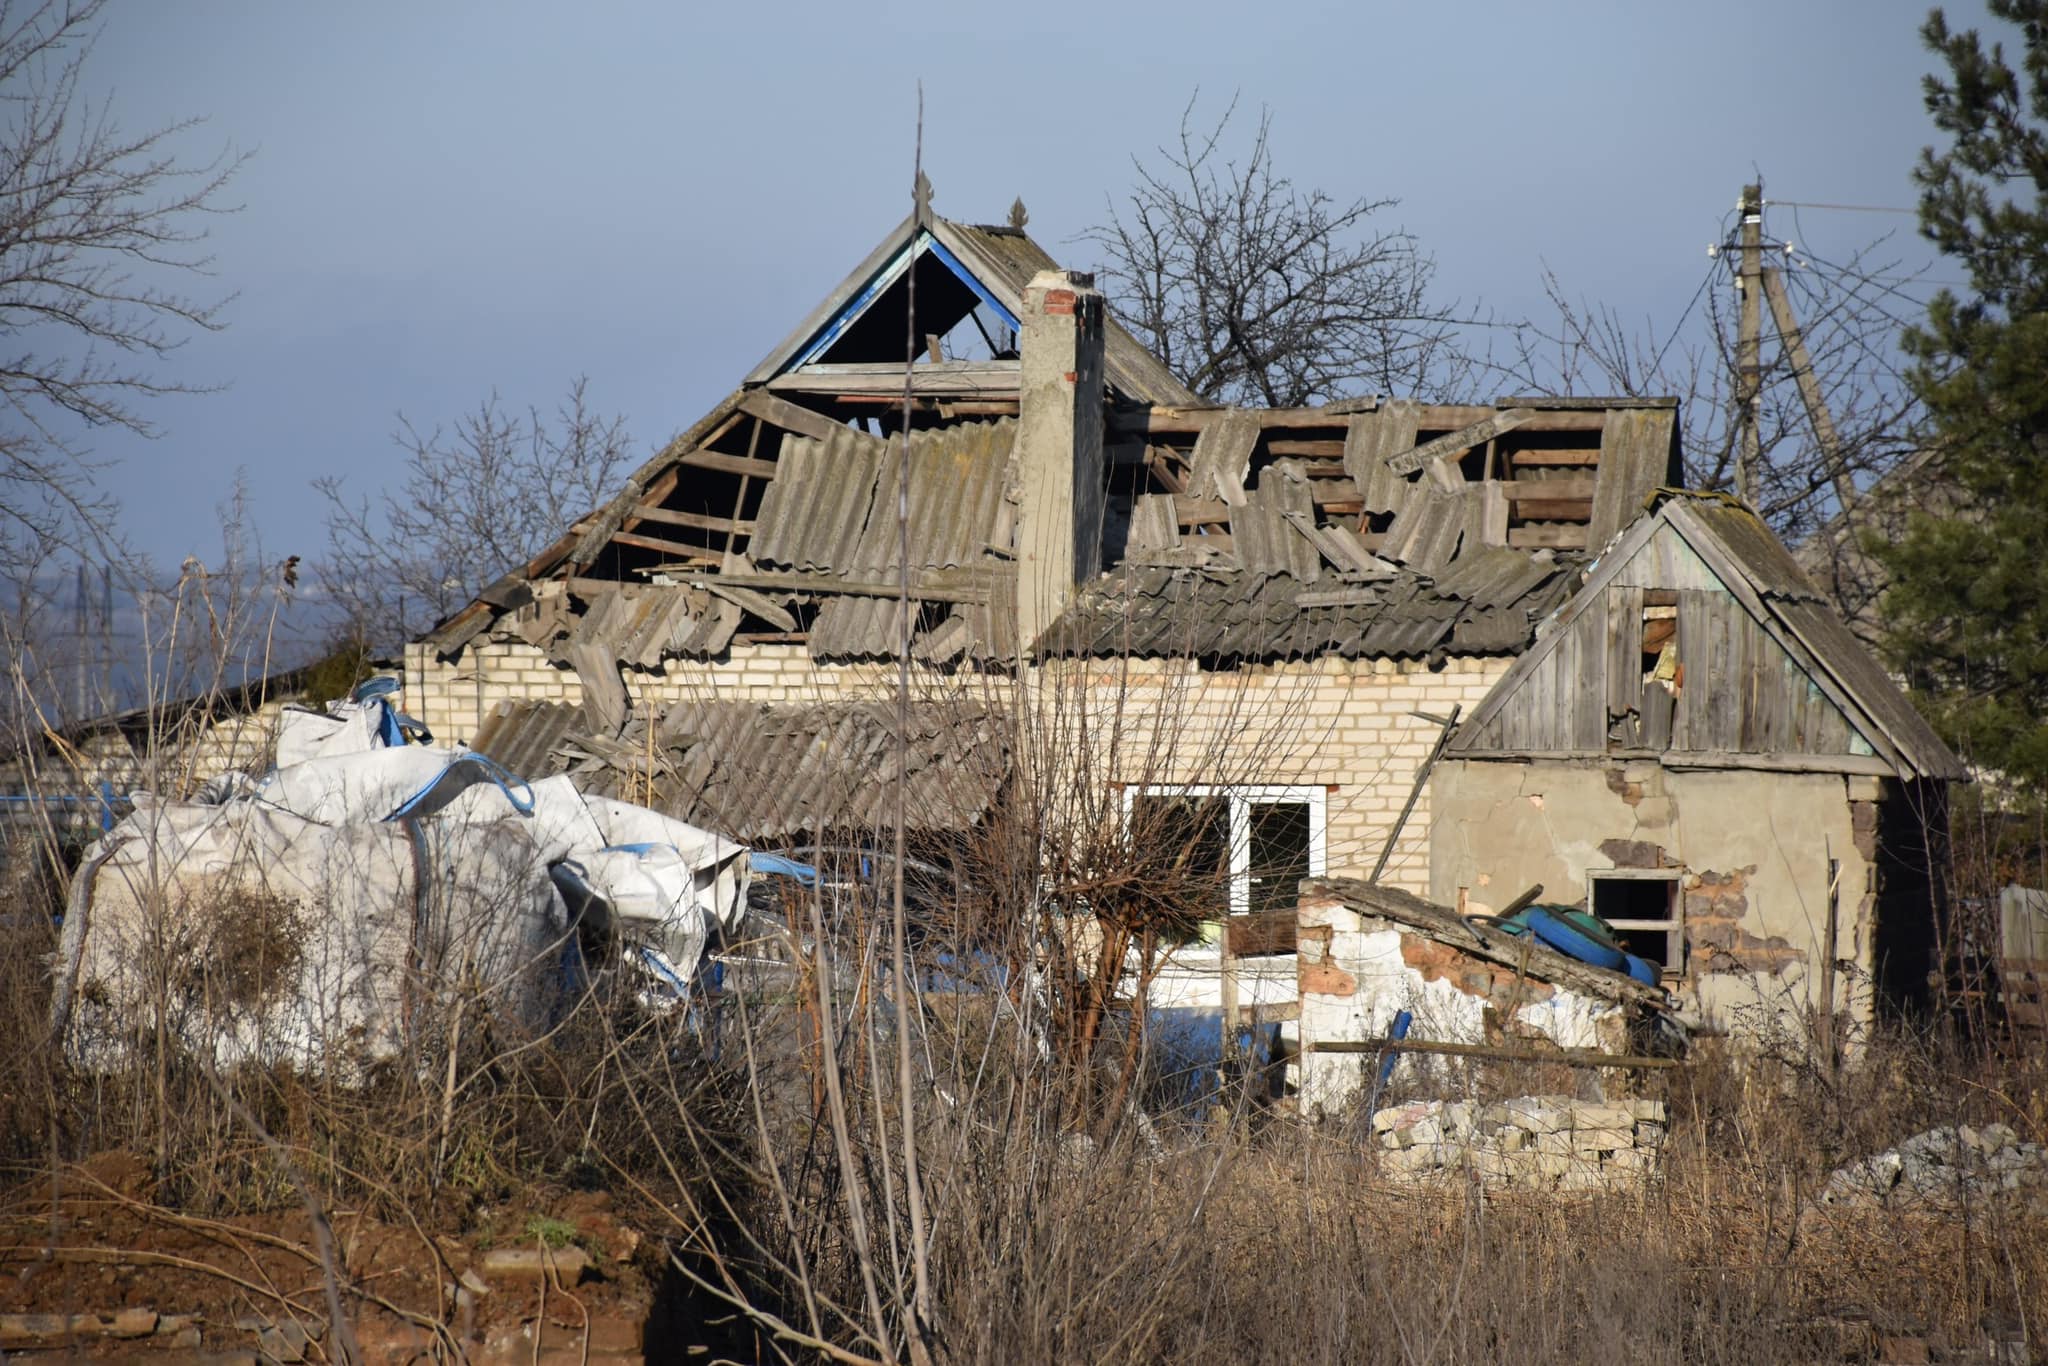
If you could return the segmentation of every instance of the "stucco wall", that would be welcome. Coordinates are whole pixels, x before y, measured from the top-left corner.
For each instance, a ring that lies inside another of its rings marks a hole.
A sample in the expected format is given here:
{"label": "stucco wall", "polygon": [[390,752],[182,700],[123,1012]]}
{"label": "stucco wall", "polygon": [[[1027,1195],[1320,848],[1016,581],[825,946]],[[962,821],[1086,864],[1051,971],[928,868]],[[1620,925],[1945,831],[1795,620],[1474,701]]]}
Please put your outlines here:
{"label": "stucco wall", "polygon": [[[1562,1047],[1623,1051],[1626,1033],[1625,1012],[1615,1004],[1520,976],[1387,920],[1365,915],[1337,901],[1305,899],[1299,908],[1299,1055],[1293,1071],[1305,1113],[1333,1113],[1369,1086],[1380,1063],[1377,1053],[1316,1052],[1312,1044],[1387,1039],[1399,1011],[1413,1012],[1412,1038],[1437,1042],[1484,1044],[1506,1039],[1546,1039]],[[1408,1053],[1398,1065],[1411,1074],[1442,1067],[1442,1058]]]}
{"label": "stucco wall", "polygon": [[[1435,668],[1412,661],[1326,659],[1212,673],[1178,661],[1092,661],[1048,665],[1021,680],[918,671],[913,687],[923,694],[965,695],[1032,716],[1044,748],[1056,754],[1091,750],[1092,766],[1105,782],[1301,785],[1325,787],[1327,874],[1368,874],[1438,730],[1411,711],[1445,714],[1454,703],[1474,707],[1508,666],[1505,659],[1452,659]],[[792,703],[889,696],[897,677],[893,664],[818,664],[800,644],[736,645],[719,661],[666,661],[662,672],[625,670],[628,695],[659,708],[688,699]],[[418,645],[407,648],[405,705],[443,740],[466,741],[498,702],[511,699],[581,701],[576,674],[521,641],[475,643],[454,661],[441,661]],[[1428,883],[1429,795],[1425,792],[1406,826],[1383,880],[1420,893]]]}
{"label": "stucco wall", "polygon": [[1473,911],[1499,906],[1540,881],[1545,903],[1585,903],[1589,872],[1630,867],[1678,870],[1688,939],[1685,974],[1674,986],[1682,1008],[1715,1026],[1753,1030],[1763,1023],[1758,1008],[1794,1018],[1819,1003],[1831,857],[1841,863],[1835,957],[1856,965],[1837,974],[1836,1008],[1868,1020],[1876,779],[1828,774],[1668,770],[1654,762],[1518,762],[1466,760],[1440,762],[1431,782],[1437,820],[1429,881],[1431,898],[1454,905],[1463,891]]}

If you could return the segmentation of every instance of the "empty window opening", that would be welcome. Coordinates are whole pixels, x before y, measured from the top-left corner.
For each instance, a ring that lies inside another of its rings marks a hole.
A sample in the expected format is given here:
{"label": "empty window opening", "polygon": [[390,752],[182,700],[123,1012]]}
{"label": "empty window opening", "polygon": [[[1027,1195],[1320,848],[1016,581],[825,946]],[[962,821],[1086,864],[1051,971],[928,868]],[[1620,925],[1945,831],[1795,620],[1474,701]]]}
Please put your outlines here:
{"label": "empty window opening", "polygon": [[[1175,884],[1180,895],[1194,899],[1206,915],[1201,941],[1212,946],[1220,940],[1225,915],[1291,915],[1301,879],[1325,873],[1326,790],[1321,787],[1246,786],[1191,786],[1126,791],[1126,816],[1135,846],[1158,864],[1161,882]],[[1281,936],[1291,949],[1292,935]]]}
{"label": "empty window opening", "polygon": [[1588,910],[1611,926],[1619,943],[1628,952],[1655,964],[1662,976],[1675,977],[1684,973],[1684,938],[1678,873],[1660,871],[1651,873],[1595,872],[1589,878]]}
{"label": "empty window opening", "polygon": [[1678,618],[1677,595],[1671,591],[1649,590],[1643,594],[1641,645],[1645,685],[1660,684],[1671,696],[1676,696],[1682,687],[1683,675],[1678,646]]}
{"label": "empty window opening", "polygon": [[1250,802],[1249,806],[1248,911],[1256,912],[1294,906],[1300,881],[1312,875],[1314,845],[1310,805],[1305,801]]}
{"label": "empty window opening", "polygon": [[1145,864],[1143,871],[1154,884],[1154,894],[1202,912],[1205,922],[1219,925],[1229,908],[1229,802],[1221,796],[1169,795],[1148,793],[1135,796],[1127,812],[1133,847]]}

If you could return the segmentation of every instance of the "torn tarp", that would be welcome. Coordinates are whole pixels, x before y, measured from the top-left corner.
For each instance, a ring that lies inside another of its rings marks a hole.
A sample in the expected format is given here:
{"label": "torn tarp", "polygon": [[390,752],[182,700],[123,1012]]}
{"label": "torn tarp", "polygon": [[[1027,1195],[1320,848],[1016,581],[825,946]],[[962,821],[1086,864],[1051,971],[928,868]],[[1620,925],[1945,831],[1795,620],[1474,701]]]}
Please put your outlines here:
{"label": "torn tarp", "polygon": [[[748,851],[732,841],[623,801],[583,796],[565,776],[528,785],[469,750],[402,745],[347,753],[283,767],[216,803],[137,800],[134,813],[97,842],[74,881],[62,941],[52,1019],[74,1057],[94,1066],[117,1061],[136,1032],[164,1027],[186,1047],[228,1063],[253,1060],[353,1078],[371,1064],[410,1056],[450,1032],[461,1013],[480,1006],[508,1025],[540,1023],[601,916],[601,944],[621,961],[687,983],[711,934],[735,923],[744,910]],[[578,890],[574,916],[559,890],[565,871]]]}

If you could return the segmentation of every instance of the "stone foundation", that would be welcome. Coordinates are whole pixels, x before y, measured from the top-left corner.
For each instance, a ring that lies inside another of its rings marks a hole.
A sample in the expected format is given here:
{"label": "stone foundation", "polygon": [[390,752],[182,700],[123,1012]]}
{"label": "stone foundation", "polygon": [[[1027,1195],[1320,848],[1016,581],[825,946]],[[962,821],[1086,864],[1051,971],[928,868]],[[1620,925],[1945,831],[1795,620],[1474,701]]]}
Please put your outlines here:
{"label": "stone foundation", "polygon": [[1459,1101],[1418,1101],[1377,1111],[1371,1119],[1384,1173],[1399,1180],[1471,1179],[1488,1186],[1570,1191],[1599,1189],[1646,1179],[1655,1169],[1666,1132],[1664,1104],[1654,1100],[1587,1102],[1560,1096],[1529,1096],[1488,1104]]}

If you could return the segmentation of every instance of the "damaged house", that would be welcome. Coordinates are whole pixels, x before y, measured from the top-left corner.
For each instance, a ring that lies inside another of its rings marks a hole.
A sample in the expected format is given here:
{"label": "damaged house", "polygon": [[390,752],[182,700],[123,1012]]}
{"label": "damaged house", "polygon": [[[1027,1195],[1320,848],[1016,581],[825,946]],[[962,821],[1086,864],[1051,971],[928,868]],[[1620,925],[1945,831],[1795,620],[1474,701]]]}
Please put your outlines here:
{"label": "damaged house", "polygon": [[[439,736],[470,742],[523,773],[578,767],[689,821],[764,845],[877,829],[890,809],[878,796],[901,775],[920,831],[971,826],[995,805],[1023,743],[1049,743],[1130,813],[1153,801],[1189,813],[1189,856],[1216,866],[1215,936],[1178,956],[1160,991],[1290,1021],[1309,993],[1303,935],[1319,943],[1317,993],[1348,971],[1295,909],[1303,878],[1352,877],[1471,913],[1501,906],[1531,885],[1619,920],[1666,975],[1663,987],[1610,992],[1623,1005],[1668,992],[1715,1024],[1751,1000],[1836,1001],[1864,1015],[1924,975],[1934,922],[1922,825],[1961,770],[1750,512],[1724,500],[1677,495],[1674,401],[1527,397],[1463,406],[1374,399],[1269,411],[1205,405],[1108,315],[1088,276],[1065,272],[1020,228],[959,224],[922,211],[903,222],[723,400],[552,545],[407,649],[406,705]],[[900,578],[908,575],[914,733],[897,743],[893,706]],[[1029,713],[1049,696],[1088,697],[1108,724],[1052,726]],[[922,354],[904,374],[905,298],[913,278]],[[1332,1029],[1380,1028],[1390,1010],[1358,1006]],[[907,566],[895,498],[908,460]]]}

